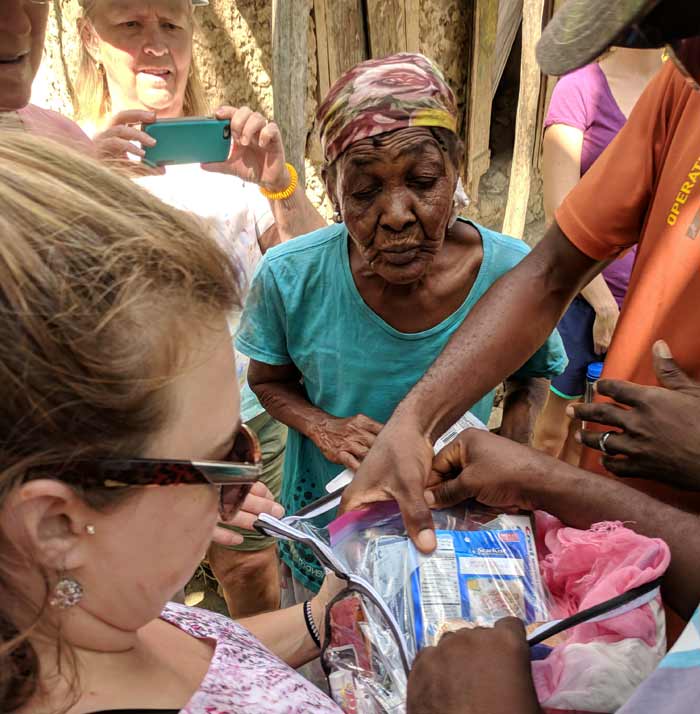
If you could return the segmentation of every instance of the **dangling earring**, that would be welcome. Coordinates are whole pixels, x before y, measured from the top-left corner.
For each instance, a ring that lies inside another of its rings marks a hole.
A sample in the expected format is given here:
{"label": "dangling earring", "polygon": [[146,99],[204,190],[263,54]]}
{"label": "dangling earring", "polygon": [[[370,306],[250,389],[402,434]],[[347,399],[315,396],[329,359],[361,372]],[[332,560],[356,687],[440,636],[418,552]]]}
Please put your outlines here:
{"label": "dangling earring", "polygon": [[104,74],[104,66],[101,61],[97,61],[96,64],[96,68],[98,73],[100,74]]}
{"label": "dangling earring", "polygon": [[68,609],[78,604],[82,599],[84,595],[84,590],[82,585],[76,580],[69,576],[63,576],[58,581],[54,587],[51,599],[49,601],[50,606],[60,609]]}
{"label": "dangling earring", "polygon": [[343,222],[342,214],[341,214],[340,210],[337,206],[333,214],[333,219],[335,223],[339,224]]}

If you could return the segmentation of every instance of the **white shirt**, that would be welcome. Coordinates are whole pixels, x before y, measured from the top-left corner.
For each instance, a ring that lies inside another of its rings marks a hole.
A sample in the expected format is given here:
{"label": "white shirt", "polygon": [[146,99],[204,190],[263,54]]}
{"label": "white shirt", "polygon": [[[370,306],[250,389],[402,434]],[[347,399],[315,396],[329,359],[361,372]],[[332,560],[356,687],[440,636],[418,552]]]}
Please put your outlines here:
{"label": "white shirt", "polygon": [[[231,175],[204,171],[198,164],[167,166],[165,174],[136,178],[135,182],[164,202],[178,209],[191,213],[208,221],[212,226],[216,240],[241,268],[246,290],[263,255],[259,246],[259,239],[275,222],[269,202],[261,195],[258,186]],[[247,373],[249,358],[236,351],[237,374],[241,391],[241,409],[243,421],[248,421],[263,412],[263,408],[247,385]],[[240,313],[230,315],[229,324],[233,334],[237,330]]]}

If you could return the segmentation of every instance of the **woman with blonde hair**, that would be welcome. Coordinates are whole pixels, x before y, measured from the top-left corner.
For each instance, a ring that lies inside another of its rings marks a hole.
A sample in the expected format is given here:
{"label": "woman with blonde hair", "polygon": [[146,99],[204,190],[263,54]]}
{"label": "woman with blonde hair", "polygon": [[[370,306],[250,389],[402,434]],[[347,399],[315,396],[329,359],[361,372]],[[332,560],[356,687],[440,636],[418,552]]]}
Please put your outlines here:
{"label": "woman with blonde hair", "polygon": [[[98,154],[103,157],[123,157],[127,153],[144,155],[134,142],[150,145],[154,140],[134,125],[165,118],[209,113],[193,58],[194,4],[191,0],[81,0],[83,11],[79,26],[82,44],[80,68],[76,84],[80,119],[86,129],[95,133]],[[221,164],[168,166],[163,174],[137,178],[139,184],[169,204],[209,220],[222,246],[242,264],[248,282],[268,247],[326,225],[297,184],[296,170],[286,160],[279,128],[249,108],[224,106],[216,111],[217,118],[230,120],[233,142],[229,159]],[[239,617],[279,607],[279,586],[276,551],[273,541],[259,534],[248,534],[244,543],[235,550],[213,547],[208,559],[221,585],[231,614]],[[243,397],[242,418],[261,439],[265,468],[264,483],[279,497],[286,440],[286,428],[267,414],[246,384],[248,359],[238,354],[238,375]]]}
{"label": "woman with blonde hair", "polygon": [[[239,305],[238,270],[195,220],[163,204],[121,176],[45,140],[13,132],[0,132],[0,379],[4,388],[0,414],[0,710],[5,714],[85,714],[107,710],[162,710],[196,714],[230,712],[338,712],[333,703],[291,669],[318,655],[301,606],[248,619],[242,625],[207,611],[166,603],[170,595],[187,582],[216,531],[219,512],[229,519],[260,474],[259,453],[253,433],[241,426],[234,357],[225,317]],[[331,586],[308,605],[319,628]]]}

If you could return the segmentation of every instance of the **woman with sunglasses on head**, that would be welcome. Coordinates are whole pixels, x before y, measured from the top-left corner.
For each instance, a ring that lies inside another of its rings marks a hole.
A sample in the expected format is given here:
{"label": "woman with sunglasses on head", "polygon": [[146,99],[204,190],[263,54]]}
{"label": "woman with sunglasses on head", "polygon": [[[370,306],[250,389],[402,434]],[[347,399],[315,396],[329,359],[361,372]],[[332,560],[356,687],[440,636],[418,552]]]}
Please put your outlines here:
{"label": "woman with sunglasses on head", "polygon": [[[86,714],[111,710],[205,712],[338,712],[333,702],[291,669],[319,655],[302,606],[250,618],[241,625],[207,611],[167,603],[168,597],[188,581],[217,530],[217,520],[230,518],[260,474],[259,449],[247,428],[241,428],[237,379],[226,315],[239,304],[237,270],[195,220],[162,204],[133,183],[59,146],[14,131],[0,133],[0,374],[3,396],[0,412],[0,706],[2,714]],[[317,627],[323,629],[322,613],[330,593],[328,586],[307,607]],[[246,511],[260,511],[258,499],[267,492],[258,488],[246,503]]]}
{"label": "woman with sunglasses on head", "polygon": [[[208,115],[210,111],[192,52],[196,17],[192,0],[80,0],[82,11],[79,23],[82,55],[75,85],[81,123],[94,138],[99,156],[106,158],[125,158],[127,153],[144,155],[132,142],[141,142],[144,147],[153,145],[155,140],[136,125],[160,119]],[[233,143],[228,161],[218,164],[166,166],[160,174],[136,178],[141,186],[171,205],[209,220],[221,244],[240,261],[249,282],[264,252],[271,246],[326,225],[297,183],[296,172],[287,162],[279,127],[248,107],[225,106],[218,109],[215,116],[229,121]],[[239,617],[279,607],[280,589],[275,541],[259,533],[247,533],[244,542],[233,549],[213,546],[208,553],[209,564],[221,585],[231,615]],[[248,358],[238,354],[237,360],[243,419],[261,439],[265,469],[261,479],[277,498],[280,494],[287,428],[267,414],[246,384]]]}

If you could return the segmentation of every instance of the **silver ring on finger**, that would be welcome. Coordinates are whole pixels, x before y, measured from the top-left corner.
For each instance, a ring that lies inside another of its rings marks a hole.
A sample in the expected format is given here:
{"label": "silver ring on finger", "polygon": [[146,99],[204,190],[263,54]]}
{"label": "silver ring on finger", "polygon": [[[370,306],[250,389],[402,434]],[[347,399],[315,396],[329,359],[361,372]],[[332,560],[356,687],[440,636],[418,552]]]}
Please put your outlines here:
{"label": "silver ring on finger", "polygon": [[608,441],[611,436],[617,432],[611,431],[607,431],[599,436],[598,442],[599,450],[606,455],[610,455],[610,453],[606,447]]}

